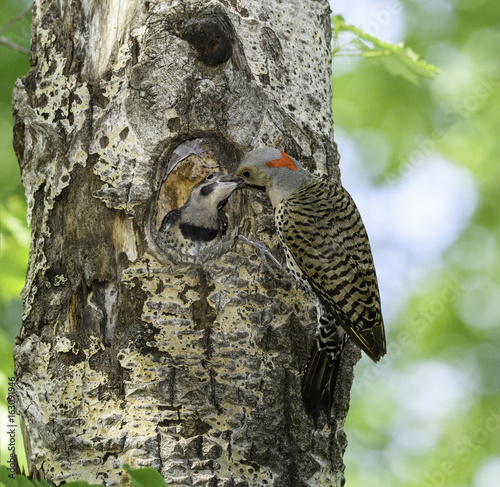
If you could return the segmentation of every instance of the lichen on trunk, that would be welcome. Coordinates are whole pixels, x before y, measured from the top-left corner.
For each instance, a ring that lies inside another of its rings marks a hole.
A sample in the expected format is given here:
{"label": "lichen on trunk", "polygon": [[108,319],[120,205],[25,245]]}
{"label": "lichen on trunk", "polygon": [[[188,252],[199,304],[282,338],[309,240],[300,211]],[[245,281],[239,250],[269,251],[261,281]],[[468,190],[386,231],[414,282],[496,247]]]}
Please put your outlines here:
{"label": "lichen on trunk", "polygon": [[348,410],[352,369],[360,353],[351,347],[346,355],[331,430],[322,417],[316,430],[301,402],[300,383],[315,330],[316,302],[279,269],[271,276],[254,249],[236,237],[254,233],[279,256],[270,204],[263,195],[246,189],[234,193],[224,208],[228,218],[227,237],[194,257],[159,243],[157,235],[162,216],[183,205],[194,184],[211,172],[233,173],[241,156],[257,144],[274,145],[303,160],[309,169],[339,177],[331,113],[329,8],[327,0],[274,2],[205,0],[105,2],[86,0],[34,1],[31,70],[14,88],[15,145],[25,187],[33,233],[25,290],[23,325],[15,352],[16,391],[31,471],[55,483],[83,479],[110,486],[123,484],[123,463],[158,468],[170,486],[201,485],[273,485],[278,486],[343,485],[342,455],[347,443],[341,428]]}

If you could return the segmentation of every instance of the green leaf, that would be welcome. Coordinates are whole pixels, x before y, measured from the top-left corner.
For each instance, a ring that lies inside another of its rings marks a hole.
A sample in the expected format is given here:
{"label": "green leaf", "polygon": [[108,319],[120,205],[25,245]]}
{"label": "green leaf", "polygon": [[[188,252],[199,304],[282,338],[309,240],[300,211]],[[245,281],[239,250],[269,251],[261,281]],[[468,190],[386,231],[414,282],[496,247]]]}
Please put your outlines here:
{"label": "green leaf", "polygon": [[15,481],[18,483],[16,485],[19,487],[33,487],[33,485],[25,476],[21,475],[16,475],[15,477]]}
{"label": "green leaf", "polygon": [[132,470],[129,465],[125,464],[123,467],[126,472],[130,475],[132,482],[133,487],[168,487],[162,475],[156,470],[150,467]]}
{"label": "green leaf", "polygon": [[35,480],[35,486],[38,487],[52,487],[52,485],[47,482],[48,481],[42,480]]}
{"label": "green leaf", "polygon": [[[339,15],[332,16],[332,25],[333,43],[332,56],[337,55],[358,55],[380,64],[392,74],[401,76],[414,83],[418,82],[420,78],[425,78],[434,79],[441,71],[434,66],[427,63],[419,58],[419,55],[410,48],[406,47],[402,42],[394,44],[381,40],[371,35],[352,25],[345,23],[343,17]],[[349,33],[355,37],[344,46],[340,46],[339,37],[340,33]],[[354,46],[354,49],[349,50],[347,46]]]}
{"label": "green leaf", "polygon": [[5,466],[0,466],[0,486],[5,487],[33,487],[33,485],[26,477],[21,475],[17,475],[13,478],[9,477],[11,474],[9,469]]}
{"label": "green leaf", "polygon": [[102,484],[89,484],[88,482],[84,481],[74,481],[64,484],[65,487],[102,487]]}

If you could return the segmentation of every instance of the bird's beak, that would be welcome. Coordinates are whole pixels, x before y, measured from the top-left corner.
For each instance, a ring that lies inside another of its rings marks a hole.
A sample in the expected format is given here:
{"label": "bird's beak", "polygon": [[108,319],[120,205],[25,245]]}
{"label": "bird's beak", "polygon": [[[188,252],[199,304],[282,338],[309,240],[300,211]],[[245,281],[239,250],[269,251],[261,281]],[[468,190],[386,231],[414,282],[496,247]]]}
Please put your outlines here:
{"label": "bird's beak", "polygon": [[243,181],[243,183],[239,185],[239,188],[243,189],[248,188],[256,189],[262,191],[266,191],[266,188],[263,186],[258,185],[250,183]]}
{"label": "bird's beak", "polygon": [[237,183],[239,189],[251,188],[256,189],[263,191],[267,190],[266,189],[265,187],[253,184],[247,182],[242,178],[238,176],[234,176],[227,179],[225,179],[225,177],[221,178],[221,181],[229,181]]}
{"label": "bird's beak", "polygon": [[220,180],[220,182],[225,182],[234,183],[238,185],[238,186],[243,183],[244,183],[244,179],[240,178],[241,177],[236,177],[228,175],[224,175]]}
{"label": "bird's beak", "polygon": [[244,181],[242,178],[236,178],[233,176],[225,175],[220,178],[218,182],[220,190],[225,190],[224,196],[218,204],[216,209],[220,210],[227,202],[230,196]]}

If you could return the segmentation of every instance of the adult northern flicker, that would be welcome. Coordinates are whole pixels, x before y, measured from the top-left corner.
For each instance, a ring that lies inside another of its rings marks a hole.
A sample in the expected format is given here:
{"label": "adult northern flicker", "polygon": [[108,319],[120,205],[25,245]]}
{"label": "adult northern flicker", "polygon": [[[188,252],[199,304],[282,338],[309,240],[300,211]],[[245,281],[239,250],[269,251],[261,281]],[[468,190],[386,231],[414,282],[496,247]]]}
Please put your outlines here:
{"label": "adult northern flicker", "polygon": [[181,208],[170,211],[162,220],[159,231],[159,239],[167,247],[173,247],[182,253],[194,256],[210,244],[223,238],[226,232],[228,220],[226,215],[222,208],[226,203],[231,194],[241,182],[220,173],[212,173],[194,186],[187,201]]}
{"label": "adult northern flicker", "polygon": [[332,405],[342,350],[349,336],[375,363],[386,353],[386,343],[377,280],[368,237],[356,205],[349,194],[340,183],[309,173],[293,158],[275,148],[263,147],[252,151],[244,158],[234,176],[242,179],[249,185],[266,191],[275,212],[275,225],[285,254],[287,266],[294,278],[314,292],[322,305],[323,311],[319,317],[316,337],[302,384],[302,396],[306,408],[316,422],[322,407],[329,418]]}

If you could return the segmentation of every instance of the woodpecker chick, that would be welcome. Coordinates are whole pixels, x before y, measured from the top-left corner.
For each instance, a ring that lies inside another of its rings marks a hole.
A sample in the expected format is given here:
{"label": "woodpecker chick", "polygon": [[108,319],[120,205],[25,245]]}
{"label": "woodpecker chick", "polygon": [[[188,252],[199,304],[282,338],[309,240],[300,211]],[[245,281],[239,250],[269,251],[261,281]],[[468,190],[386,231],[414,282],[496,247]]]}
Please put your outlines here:
{"label": "woodpecker chick", "polygon": [[228,223],[226,214],[222,208],[227,202],[229,197],[242,181],[240,178],[236,180],[219,173],[212,173],[194,186],[187,201],[181,208],[170,211],[162,220],[159,231],[160,237],[165,246],[173,247],[185,254],[194,256],[211,244],[221,240],[225,235]]}
{"label": "woodpecker chick", "polygon": [[275,223],[278,235],[284,250],[287,266],[296,281],[314,292],[319,300],[323,311],[319,317],[316,336],[302,384],[302,393],[304,404],[316,423],[321,409],[325,410],[329,420],[342,350],[349,336],[376,363],[386,352],[386,342],[377,280],[368,237],[356,205],[349,194],[340,183],[309,173],[293,158],[275,148],[265,147],[253,150],[244,158],[234,176],[241,178],[250,186],[265,190],[275,211]]}

